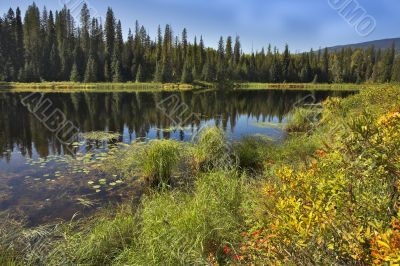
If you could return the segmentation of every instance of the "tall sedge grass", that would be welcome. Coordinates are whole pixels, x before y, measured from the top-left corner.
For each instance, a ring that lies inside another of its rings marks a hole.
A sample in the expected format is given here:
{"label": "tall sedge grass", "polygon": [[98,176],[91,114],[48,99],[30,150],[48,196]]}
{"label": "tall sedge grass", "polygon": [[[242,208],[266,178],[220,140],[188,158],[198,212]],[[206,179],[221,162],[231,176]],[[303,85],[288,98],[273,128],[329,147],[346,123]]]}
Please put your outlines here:
{"label": "tall sedge grass", "polygon": [[181,157],[181,150],[180,145],[178,142],[170,140],[156,140],[152,141],[146,146],[142,155],[139,159],[141,163],[142,170],[144,175],[147,179],[148,183],[154,186],[162,186],[171,184],[172,173],[177,167]]}
{"label": "tall sedge grass", "polygon": [[220,168],[226,166],[226,162],[228,158],[229,154],[229,148],[226,144],[225,136],[224,132],[220,129],[216,127],[208,127],[201,130],[195,140],[195,144],[193,152],[194,156],[195,165],[198,170],[211,170],[216,168]]}
{"label": "tall sedge grass", "polygon": [[208,263],[207,258],[210,254],[223,259],[222,251],[224,246],[238,238],[241,219],[238,207],[241,203],[242,187],[242,181],[236,173],[217,172],[203,175],[196,181],[195,189],[192,194],[177,192],[169,192],[157,193],[144,199],[141,214],[141,230],[140,237],[131,248],[125,250],[117,260],[115,264],[124,265],[203,265]]}
{"label": "tall sedge grass", "polygon": [[257,137],[246,137],[235,143],[233,147],[235,153],[238,157],[239,161],[239,165],[242,169],[251,170],[257,171],[261,169],[263,165],[263,161],[265,160],[265,154],[268,146],[273,145],[272,143],[268,143],[265,139]]}
{"label": "tall sedge grass", "polygon": [[321,109],[317,108],[295,108],[290,114],[288,120],[288,122],[285,128],[287,131],[292,132],[304,132],[309,131],[316,127],[321,115]]}
{"label": "tall sedge grass", "polygon": [[125,206],[117,211],[115,215],[111,212],[96,216],[92,219],[84,224],[84,227],[74,228],[66,227],[61,241],[58,241],[59,244],[54,247],[53,251],[46,260],[49,265],[111,265],[113,260],[125,249],[131,246],[133,241],[137,237],[138,229],[135,215],[132,211],[131,207]]}

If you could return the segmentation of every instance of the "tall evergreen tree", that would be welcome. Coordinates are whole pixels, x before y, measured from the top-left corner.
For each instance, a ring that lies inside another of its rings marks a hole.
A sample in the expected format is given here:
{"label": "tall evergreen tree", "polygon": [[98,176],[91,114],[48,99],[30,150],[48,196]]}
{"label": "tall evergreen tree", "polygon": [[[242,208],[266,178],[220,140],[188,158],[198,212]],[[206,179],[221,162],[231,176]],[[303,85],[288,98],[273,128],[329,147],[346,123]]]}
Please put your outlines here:
{"label": "tall evergreen tree", "polygon": [[111,81],[113,76],[112,69],[115,68],[110,65],[116,66],[114,65],[112,61],[114,52],[115,38],[116,31],[115,27],[115,19],[113,11],[109,6],[106,16],[105,29],[105,62],[106,60],[105,67],[105,77],[106,81]]}
{"label": "tall evergreen tree", "polygon": [[40,13],[38,8],[34,3],[28,7],[24,20],[24,39],[25,61],[23,79],[28,82],[39,81],[40,79],[40,63],[42,42],[41,38],[40,25]]}
{"label": "tall evergreen tree", "polygon": [[239,64],[241,55],[241,45],[239,36],[236,36],[235,40],[234,51],[233,60],[236,67]]}
{"label": "tall evergreen tree", "polygon": [[395,59],[394,61],[392,73],[391,80],[393,82],[400,82],[400,57],[398,54]]}

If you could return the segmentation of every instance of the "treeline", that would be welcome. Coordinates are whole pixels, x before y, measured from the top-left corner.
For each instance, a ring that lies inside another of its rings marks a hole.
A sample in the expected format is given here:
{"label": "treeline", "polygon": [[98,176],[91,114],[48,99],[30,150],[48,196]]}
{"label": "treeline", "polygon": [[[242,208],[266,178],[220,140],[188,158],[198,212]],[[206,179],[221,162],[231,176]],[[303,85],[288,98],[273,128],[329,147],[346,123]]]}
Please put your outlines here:
{"label": "treeline", "polygon": [[79,23],[75,22],[70,10],[66,7],[54,13],[43,8],[42,13],[34,3],[27,9],[23,21],[20,9],[10,9],[0,20],[0,81],[35,82],[48,81],[101,82],[124,82],[128,81],[145,82],[175,82],[190,83],[196,80],[212,82],[240,81],[253,82],[313,82],[334,83],[347,82],[351,83],[372,82],[400,82],[400,57],[396,57],[394,44],[391,49],[382,50],[372,47],[366,50],[346,48],[336,52],[331,52],[327,49],[298,54],[291,54],[287,45],[282,53],[269,45],[267,50],[247,54],[242,51],[239,37],[220,38],[217,49],[205,47],[202,36],[189,43],[186,28],[179,37],[175,36],[170,25],[166,25],[163,32],[159,26],[156,40],[152,40],[145,28],[136,22],[133,33],[130,29],[127,39],[123,38],[121,22],[117,20],[111,8],[107,10],[104,26],[98,18],[92,18],[86,3],[82,7]]}

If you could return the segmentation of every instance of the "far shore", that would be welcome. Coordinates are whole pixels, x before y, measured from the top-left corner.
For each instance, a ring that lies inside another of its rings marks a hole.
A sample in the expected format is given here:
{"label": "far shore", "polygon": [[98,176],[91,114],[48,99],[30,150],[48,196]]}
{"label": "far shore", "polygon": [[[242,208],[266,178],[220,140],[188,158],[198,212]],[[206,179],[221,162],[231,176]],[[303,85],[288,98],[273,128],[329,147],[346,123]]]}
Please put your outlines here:
{"label": "far shore", "polygon": [[[9,82],[0,82],[0,91],[3,92],[105,92],[109,91],[114,92],[145,91],[185,91],[209,89],[218,89],[218,86],[214,84],[205,82],[197,82],[192,84],[170,83],[154,83],[150,82],[144,83],[134,83],[130,82],[124,83],[85,83],[63,82],[22,83]],[[372,86],[376,86],[380,84],[350,84],[346,83],[334,84],[297,83],[296,83],[233,83],[230,85],[225,87],[225,88],[237,90],[239,89],[248,90],[319,90],[352,91],[358,91]]]}

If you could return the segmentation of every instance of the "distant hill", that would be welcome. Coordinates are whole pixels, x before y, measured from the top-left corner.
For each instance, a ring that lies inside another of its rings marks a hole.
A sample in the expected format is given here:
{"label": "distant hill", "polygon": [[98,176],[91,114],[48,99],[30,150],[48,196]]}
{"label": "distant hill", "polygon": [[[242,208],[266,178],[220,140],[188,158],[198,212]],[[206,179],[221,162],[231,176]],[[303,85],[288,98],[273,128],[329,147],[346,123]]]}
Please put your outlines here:
{"label": "distant hill", "polygon": [[400,54],[400,38],[393,38],[391,39],[385,39],[372,41],[360,43],[344,45],[340,45],[331,47],[328,47],[329,51],[337,51],[343,49],[341,48],[346,48],[350,47],[353,49],[359,48],[366,49],[372,46],[373,46],[377,49],[382,48],[380,49],[385,49],[390,48],[393,42],[395,42],[396,52]]}

